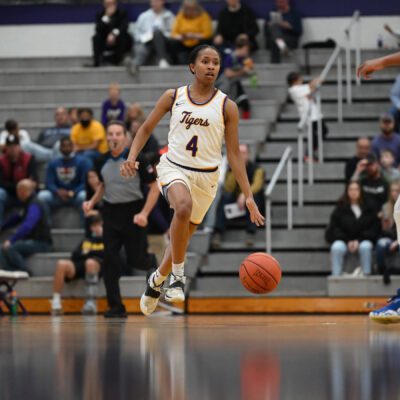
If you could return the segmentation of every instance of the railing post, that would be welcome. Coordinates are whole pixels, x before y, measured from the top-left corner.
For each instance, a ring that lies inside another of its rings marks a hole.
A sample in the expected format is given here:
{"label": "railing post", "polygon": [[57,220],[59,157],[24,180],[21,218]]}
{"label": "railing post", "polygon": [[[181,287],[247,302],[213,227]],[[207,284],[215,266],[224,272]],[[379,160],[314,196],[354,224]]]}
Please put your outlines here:
{"label": "railing post", "polygon": [[339,55],[337,59],[337,77],[338,85],[337,89],[338,105],[338,122],[341,123],[343,122],[343,83],[342,78],[343,80],[342,69],[342,57],[339,53]]}
{"label": "railing post", "polygon": [[308,182],[310,186],[314,183],[313,170],[313,143],[312,124],[311,117],[309,116],[307,122],[308,131],[307,129],[307,135],[308,147],[307,145],[308,151],[308,161],[307,159],[308,165]]}
{"label": "railing post", "polygon": [[319,118],[317,122],[317,126],[318,146],[318,158],[319,163],[323,163],[324,161],[324,154],[323,149],[324,143],[323,145],[322,124],[322,120],[321,116],[322,116],[321,95],[321,94],[319,89],[316,94],[316,100],[318,112],[319,114]]}
{"label": "railing post", "polygon": [[272,226],[271,219],[271,201],[269,197],[266,197],[266,251],[267,253],[271,253],[272,249],[271,236],[271,224]]}
{"label": "railing post", "polygon": [[347,103],[350,104],[352,103],[352,96],[351,75],[351,52],[350,33],[348,32],[346,36],[347,37],[346,44],[346,87],[347,99]]}
{"label": "railing post", "polygon": [[292,230],[293,226],[293,187],[292,166],[292,155],[290,155],[287,164],[287,218],[287,224],[288,230]]}
{"label": "railing post", "polygon": [[303,145],[303,132],[299,132],[298,141],[298,204],[301,208],[303,205],[303,158],[304,154]]}
{"label": "railing post", "polygon": [[[356,30],[356,63],[355,70],[356,68],[355,75],[356,75],[357,68],[361,63],[361,25],[360,16],[357,17]],[[356,79],[356,83],[359,87],[361,84],[361,79],[357,77]]]}

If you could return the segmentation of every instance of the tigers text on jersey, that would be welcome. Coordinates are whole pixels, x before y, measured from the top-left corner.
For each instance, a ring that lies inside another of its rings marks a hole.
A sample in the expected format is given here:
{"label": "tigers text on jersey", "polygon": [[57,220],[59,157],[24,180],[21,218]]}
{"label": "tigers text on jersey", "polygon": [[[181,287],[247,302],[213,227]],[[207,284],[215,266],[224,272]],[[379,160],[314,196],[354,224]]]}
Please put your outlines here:
{"label": "tigers text on jersey", "polygon": [[174,101],[171,110],[170,128],[168,136],[168,149],[167,158],[172,162],[184,166],[200,170],[206,170],[215,169],[220,165],[222,157],[221,151],[225,132],[224,110],[227,97],[224,93],[217,89],[207,102],[201,103],[196,103],[191,99],[189,85],[176,89]]}

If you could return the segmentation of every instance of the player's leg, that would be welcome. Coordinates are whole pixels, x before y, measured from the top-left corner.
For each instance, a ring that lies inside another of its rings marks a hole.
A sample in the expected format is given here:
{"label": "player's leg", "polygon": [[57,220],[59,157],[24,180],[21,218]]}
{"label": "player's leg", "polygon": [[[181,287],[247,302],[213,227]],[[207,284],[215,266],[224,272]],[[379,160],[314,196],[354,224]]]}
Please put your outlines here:
{"label": "player's leg", "polygon": [[56,265],[56,269],[54,274],[53,291],[53,296],[51,302],[51,310],[53,314],[57,314],[62,313],[61,293],[64,286],[65,281],[69,280],[74,278],[76,273],[75,266],[71,260],[59,260]]}

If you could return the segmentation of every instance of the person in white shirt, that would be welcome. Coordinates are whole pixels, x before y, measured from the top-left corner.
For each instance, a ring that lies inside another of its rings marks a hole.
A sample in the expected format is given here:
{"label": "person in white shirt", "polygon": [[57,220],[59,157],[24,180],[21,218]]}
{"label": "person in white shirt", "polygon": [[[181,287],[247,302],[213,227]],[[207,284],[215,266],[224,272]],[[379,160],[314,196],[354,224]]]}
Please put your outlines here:
{"label": "person in white shirt", "polygon": [[312,96],[321,81],[318,77],[307,84],[303,83],[303,78],[298,72],[292,72],[287,77],[287,82],[289,87],[288,91],[291,99],[295,104],[298,111],[300,122],[307,118],[311,118],[313,137],[313,150],[316,154],[318,147],[318,121],[321,121],[322,125],[322,133],[324,139],[328,133],[328,128],[323,118],[322,114],[318,108],[316,103]]}
{"label": "person in white shirt", "polygon": [[154,52],[158,63],[158,64],[162,69],[169,66],[167,47],[170,34],[174,20],[174,14],[164,7],[164,0],[150,0],[150,9],[140,14],[136,22],[134,35],[135,39],[135,57],[134,61],[137,66],[143,66]]}
{"label": "person in white shirt", "polygon": [[12,119],[10,119],[5,122],[4,130],[0,134],[0,149],[3,149],[5,146],[7,137],[10,135],[14,135],[18,137],[21,146],[24,151],[30,153],[34,156],[37,161],[44,162],[51,160],[55,155],[55,150],[49,149],[39,144],[32,141],[28,132],[25,130],[19,128],[18,122]]}

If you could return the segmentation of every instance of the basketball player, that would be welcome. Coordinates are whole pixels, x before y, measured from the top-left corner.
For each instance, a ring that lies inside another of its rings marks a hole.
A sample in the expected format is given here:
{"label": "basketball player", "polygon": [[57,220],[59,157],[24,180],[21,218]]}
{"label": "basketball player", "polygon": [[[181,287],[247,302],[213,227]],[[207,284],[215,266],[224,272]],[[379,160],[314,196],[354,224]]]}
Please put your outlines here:
{"label": "basketball player", "polygon": [[189,67],[194,79],[190,85],[168,90],[161,96],[155,107],[139,130],[132,144],[128,159],[120,166],[121,175],[127,177],[135,175],[138,167],[137,157],[157,124],[167,112],[171,112],[170,127],[168,138],[168,152],[162,156],[157,168],[159,186],[163,195],[174,212],[170,230],[171,240],[160,266],[148,279],[146,291],[141,297],[140,306],[143,314],[148,315],[154,311],[157,305],[163,283],[171,272],[170,287],[165,292],[165,300],[172,302],[184,302],[184,260],[189,239],[203,219],[215,196],[217,189],[223,139],[225,140],[229,164],[246,198],[246,203],[252,222],[259,226],[264,225],[264,218],[260,213],[253,198],[243,161],[239,155],[238,128],[239,117],[237,105],[214,86],[220,69],[220,55],[214,47],[207,45],[202,45],[195,48],[189,56]]}
{"label": "basketball player", "polygon": [[[400,52],[376,59],[369,60],[360,65],[357,70],[357,76],[369,79],[372,73],[389,67],[400,66]],[[390,299],[388,303],[385,307],[375,310],[370,313],[370,319],[382,323],[395,323],[400,322],[400,288],[399,288],[396,295]],[[397,230],[397,238],[400,244],[400,196],[396,202],[394,208],[394,219]]]}

